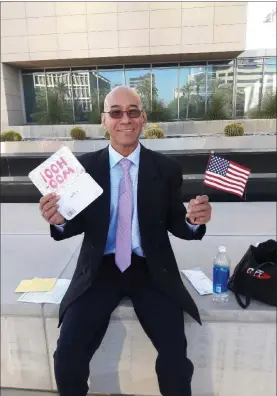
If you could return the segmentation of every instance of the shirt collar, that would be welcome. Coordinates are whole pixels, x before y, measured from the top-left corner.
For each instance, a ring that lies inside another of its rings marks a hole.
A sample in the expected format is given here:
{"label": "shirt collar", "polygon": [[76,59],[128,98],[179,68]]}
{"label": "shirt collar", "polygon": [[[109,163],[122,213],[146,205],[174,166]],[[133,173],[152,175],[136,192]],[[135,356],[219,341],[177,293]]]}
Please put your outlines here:
{"label": "shirt collar", "polygon": [[[124,157],[119,153],[110,145],[109,146],[109,154],[110,168],[112,168],[120,162]],[[132,162],[132,163],[138,167],[139,166],[139,162],[140,156],[141,147],[140,143],[139,143],[135,150],[127,157],[126,158]]]}

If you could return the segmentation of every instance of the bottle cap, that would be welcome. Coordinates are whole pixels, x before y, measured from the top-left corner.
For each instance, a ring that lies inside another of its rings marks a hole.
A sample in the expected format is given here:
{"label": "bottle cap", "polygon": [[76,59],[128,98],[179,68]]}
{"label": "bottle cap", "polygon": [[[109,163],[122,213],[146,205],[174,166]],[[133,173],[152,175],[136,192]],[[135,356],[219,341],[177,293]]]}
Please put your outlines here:
{"label": "bottle cap", "polygon": [[220,253],[226,253],[226,247],[224,246],[219,246],[219,249],[218,249]]}

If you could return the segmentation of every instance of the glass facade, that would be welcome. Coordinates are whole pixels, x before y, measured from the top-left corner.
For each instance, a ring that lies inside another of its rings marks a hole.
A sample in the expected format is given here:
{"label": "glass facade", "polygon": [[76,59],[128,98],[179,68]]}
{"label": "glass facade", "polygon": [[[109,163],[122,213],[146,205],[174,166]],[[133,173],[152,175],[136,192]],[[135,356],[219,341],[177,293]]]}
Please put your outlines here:
{"label": "glass facade", "polygon": [[245,118],[250,117],[262,110],[266,100],[276,94],[276,58],[238,58],[232,60],[158,64],[152,64],[83,68],[28,70],[22,70],[22,75],[27,123],[50,124],[73,123],[83,123],[96,124],[100,123],[106,94],[115,87],[123,84],[127,85],[140,94],[143,107],[147,113],[149,121],[154,122],[186,120],[222,119]]}

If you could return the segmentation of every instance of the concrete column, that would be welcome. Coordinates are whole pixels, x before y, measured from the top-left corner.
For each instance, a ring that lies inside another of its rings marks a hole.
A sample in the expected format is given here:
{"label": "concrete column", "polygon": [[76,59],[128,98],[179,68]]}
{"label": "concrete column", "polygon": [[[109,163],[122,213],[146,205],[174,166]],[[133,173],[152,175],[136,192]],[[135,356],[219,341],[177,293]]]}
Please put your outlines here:
{"label": "concrete column", "polygon": [[3,131],[9,127],[9,125],[24,125],[24,107],[22,98],[21,93],[20,70],[14,67],[5,64],[1,64],[1,131]]}

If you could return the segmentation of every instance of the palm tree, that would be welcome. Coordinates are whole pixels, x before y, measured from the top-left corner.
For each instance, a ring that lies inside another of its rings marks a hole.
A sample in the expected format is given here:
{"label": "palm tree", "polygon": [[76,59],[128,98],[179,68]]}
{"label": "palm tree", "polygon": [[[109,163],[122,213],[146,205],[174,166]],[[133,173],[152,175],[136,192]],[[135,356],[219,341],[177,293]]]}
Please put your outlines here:
{"label": "palm tree", "polygon": [[187,81],[185,85],[183,86],[182,90],[184,94],[184,95],[187,99],[186,115],[186,119],[188,119],[189,111],[189,107],[191,95],[194,89],[194,83],[190,81]]}

